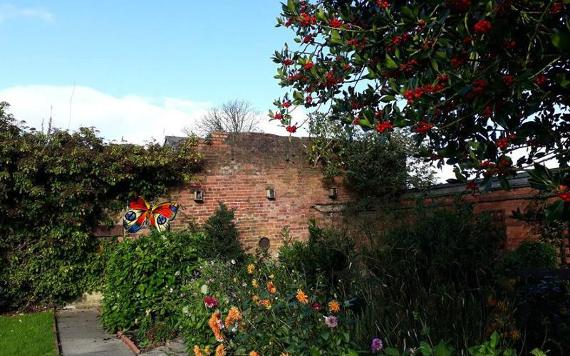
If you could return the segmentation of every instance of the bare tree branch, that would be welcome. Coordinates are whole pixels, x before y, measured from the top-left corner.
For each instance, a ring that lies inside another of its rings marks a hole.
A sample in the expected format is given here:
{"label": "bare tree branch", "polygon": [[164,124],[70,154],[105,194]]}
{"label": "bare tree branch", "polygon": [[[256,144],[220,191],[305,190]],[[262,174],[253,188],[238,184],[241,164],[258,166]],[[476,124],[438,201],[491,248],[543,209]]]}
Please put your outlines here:
{"label": "bare tree branch", "polygon": [[255,110],[251,103],[245,100],[235,99],[226,102],[219,106],[211,108],[200,120],[196,126],[196,130],[201,136],[206,136],[216,131],[220,131],[232,133],[247,132],[255,132],[260,131],[260,126],[259,112]]}

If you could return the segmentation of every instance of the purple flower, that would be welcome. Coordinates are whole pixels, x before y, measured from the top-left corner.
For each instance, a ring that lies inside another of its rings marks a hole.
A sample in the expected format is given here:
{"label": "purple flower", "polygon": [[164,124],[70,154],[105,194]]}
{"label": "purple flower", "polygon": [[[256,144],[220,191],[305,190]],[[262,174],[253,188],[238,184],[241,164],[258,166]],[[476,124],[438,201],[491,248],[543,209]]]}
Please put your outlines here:
{"label": "purple flower", "polygon": [[372,339],[371,346],[371,351],[374,353],[379,352],[381,349],[382,351],[383,345],[382,340],[379,338],[376,337]]}
{"label": "purple flower", "polygon": [[334,328],[338,326],[338,321],[337,317],[333,316],[328,316],[324,317],[325,320],[325,324],[330,328]]}

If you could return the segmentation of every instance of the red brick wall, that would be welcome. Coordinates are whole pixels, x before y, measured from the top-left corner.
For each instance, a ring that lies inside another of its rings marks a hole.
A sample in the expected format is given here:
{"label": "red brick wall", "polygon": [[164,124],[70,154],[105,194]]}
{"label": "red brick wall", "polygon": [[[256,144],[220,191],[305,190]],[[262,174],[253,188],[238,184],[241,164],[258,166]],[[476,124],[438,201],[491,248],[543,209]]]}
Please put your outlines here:
{"label": "red brick wall", "polygon": [[[173,223],[173,229],[182,228],[192,222],[202,223],[213,214],[219,203],[223,202],[230,208],[235,208],[236,223],[245,249],[257,248],[260,237],[268,237],[271,242],[271,250],[275,251],[282,243],[281,233],[285,227],[289,228],[290,237],[294,239],[305,239],[308,235],[307,224],[310,219],[326,222],[330,221],[330,214],[320,212],[312,207],[317,204],[340,204],[349,200],[349,195],[341,185],[334,184],[338,189],[338,197],[334,199],[329,198],[329,184],[324,183],[320,169],[309,165],[304,146],[308,143],[307,139],[283,137],[266,134],[253,133],[234,135],[215,133],[210,143],[199,145],[205,160],[203,173],[196,177],[197,181],[171,193],[171,198],[181,204],[181,210],[177,218]],[[195,189],[202,189],[204,193],[204,203],[195,202],[193,193]],[[266,189],[269,187],[274,188],[276,197],[273,201],[266,198]]]}
{"label": "red brick wall", "polygon": [[[194,182],[171,192],[170,198],[178,202],[182,208],[173,224],[173,229],[181,229],[192,223],[202,223],[213,214],[219,203],[223,202],[230,208],[235,208],[236,222],[244,247],[249,250],[256,248],[261,237],[268,237],[271,242],[271,249],[274,253],[282,243],[283,228],[288,227],[291,238],[303,240],[308,237],[308,220],[314,219],[321,223],[347,223],[353,226],[363,226],[369,229],[381,229],[386,227],[381,216],[377,217],[370,211],[343,219],[339,210],[345,203],[350,201],[352,194],[343,187],[340,180],[334,183],[325,183],[320,169],[309,164],[305,148],[309,141],[305,138],[283,137],[268,134],[246,133],[235,135],[216,133],[209,143],[203,142],[199,147],[205,158],[204,169]],[[524,210],[536,193],[529,187],[521,187],[508,191],[500,190],[474,195],[464,195],[464,199],[475,204],[475,212],[492,211],[504,219],[507,236],[506,248],[513,249],[525,239],[533,238],[529,225],[510,217],[514,209]],[[425,200],[429,204],[452,206],[454,199],[451,194],[435,189],[436,197]],[[194,189],[202,189],[205,193],[203,202],[194,202]],[[275,188],[275,200],[267,199],[265,189],[269,187]],[[331,186],[338,187],[338,198],[330,199],[328,193]],[[100,235],[121,234],[122,228],[110,231],[98,231]],[[404,199],[402,206],[410,206],[412,201]],[[443,190],[450,188],[444,185]]]}

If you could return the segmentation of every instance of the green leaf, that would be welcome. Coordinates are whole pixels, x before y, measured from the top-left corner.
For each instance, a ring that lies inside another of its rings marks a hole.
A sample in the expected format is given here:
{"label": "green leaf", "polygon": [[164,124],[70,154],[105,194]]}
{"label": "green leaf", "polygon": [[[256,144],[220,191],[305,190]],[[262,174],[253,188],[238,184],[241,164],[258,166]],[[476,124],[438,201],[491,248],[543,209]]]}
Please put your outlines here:
{"label": "green leaf", "polygon": [[385,66],[389,69],[397,69],[398,67],[397,63],[388,55],[386,54]]}
{"label": "green leaf", "polygon": [[331,33],[331,43],[334,44],[338,44],[342,43],[342,38],[341,40],[340,34],[338,30],[332,30]]}
{"label": "green leaf", "polygon": [[290,12],[295,13],[296,9],[296,2],[293,0],[288,0],[287,3],[287,7]]}
{"label": "green leaf", "polygon": [[551,37],[552,44],[562,52],[565,53],[570,53],[570,32],[564,31],[566,32],[558,32],[554,33]]}

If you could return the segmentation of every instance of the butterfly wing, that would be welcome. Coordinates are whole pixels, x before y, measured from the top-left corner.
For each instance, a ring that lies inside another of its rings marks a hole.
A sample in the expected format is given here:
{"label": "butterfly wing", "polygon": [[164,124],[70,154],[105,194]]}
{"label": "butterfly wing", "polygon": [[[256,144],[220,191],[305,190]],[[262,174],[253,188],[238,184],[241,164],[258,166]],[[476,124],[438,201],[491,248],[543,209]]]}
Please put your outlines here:
{"label": "butterfly wing", "polygon": [[130,233],[135,233],[148,225],[148,220],[150,206],[148,204],[142,197],[137,197],[129,202],[128,210],[123,217],[123,226],[126,231]]}
{"label": "butterfly wing", "polygon": [[160,204],[151,211],[150,218],[150,223],[160,232],[167,230],[170,226],[170,222],[174,220],[178,211],[179,207],[175,203],[169,202],[165,202]]}

